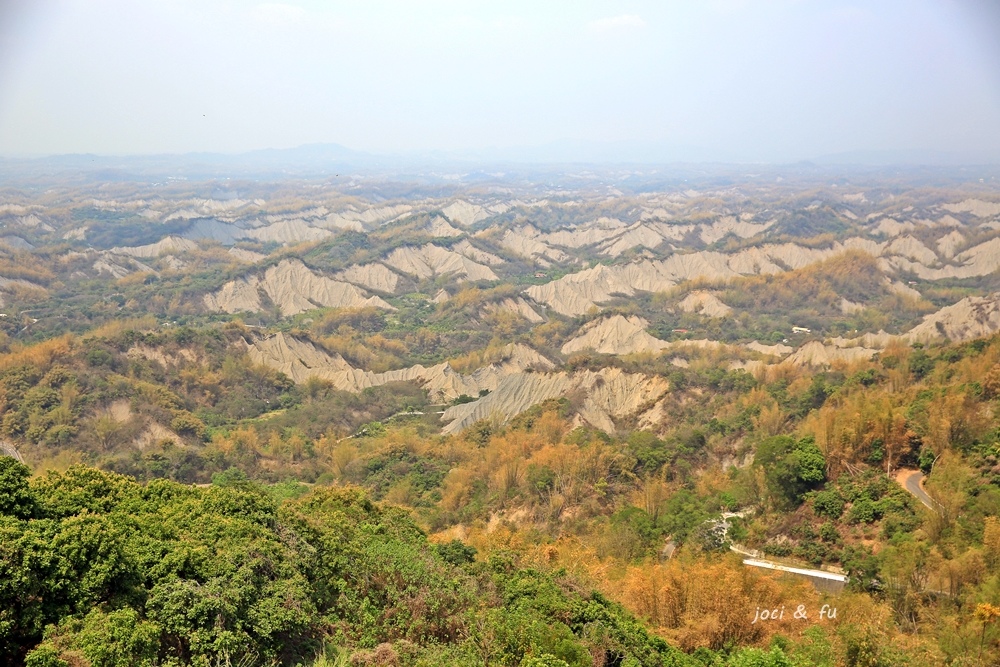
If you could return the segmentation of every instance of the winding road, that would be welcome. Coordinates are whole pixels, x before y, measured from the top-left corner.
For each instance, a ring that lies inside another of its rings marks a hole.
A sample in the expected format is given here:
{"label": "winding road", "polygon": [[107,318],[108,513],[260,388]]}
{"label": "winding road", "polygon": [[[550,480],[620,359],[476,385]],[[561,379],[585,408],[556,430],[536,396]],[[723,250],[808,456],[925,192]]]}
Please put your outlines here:
{"label": "winding road", "polygon": [[926,492],[923,487],[923,479],[925,477],[921,471],[912,469],[898,469],[895,475],[895,480],[906,490],[918,499],[923,505],[932,510],[936,510],[935,503]]}

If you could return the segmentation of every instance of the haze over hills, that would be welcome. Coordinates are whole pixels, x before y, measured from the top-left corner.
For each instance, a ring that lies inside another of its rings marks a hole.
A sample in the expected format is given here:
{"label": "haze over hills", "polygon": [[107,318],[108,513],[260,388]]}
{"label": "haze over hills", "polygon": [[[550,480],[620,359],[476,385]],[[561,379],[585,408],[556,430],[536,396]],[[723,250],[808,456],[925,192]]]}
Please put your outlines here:
{"label": "haze over hills", "polygon": [[590,142],[564,141],[535,146],[456,151],[418,151],[377,153],[354,150],[335,143],[309,144],[291,148],[257,150],[235,153],[189,153],[146,155],[67,154],[30,157],[0,157],[0,173],[15,179],[31,174],[102,172],[102,178],[129,179],[145,176],[168,176],[196,178],[232,175],[329,175],[352,169],[383,176],[388,174],[417,176],[421,178],[454,178],[456,174],[435,174],[433,168],[458,168],[464,178],[483,178],[499,170],[515,173],[535,172],[558,174],[569,164],[589,165],[602,171],[614,165],[639,167],[643,171],[655,168],[662,173],[681,175],[725,174],[745,164],[763,172],[801,171],[811,165],[836,172],[886,168],[929,169],[943,173],[967,165],[976,165],[989,177],[996,177],[1000,156],[988,152],[974,153],[910,150],[864,150],[812,156],[798,155],[776,160],[652,142]]}

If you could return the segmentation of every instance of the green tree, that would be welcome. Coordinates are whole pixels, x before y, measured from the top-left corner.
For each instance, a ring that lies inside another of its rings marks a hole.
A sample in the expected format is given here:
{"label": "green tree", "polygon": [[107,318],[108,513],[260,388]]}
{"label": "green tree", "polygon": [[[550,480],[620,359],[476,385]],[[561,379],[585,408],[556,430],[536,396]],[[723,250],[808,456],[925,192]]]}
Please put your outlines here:
{"label": "green tree", "polygon": [[826,461],[811,437],[798,440],[786,435],[780,435],[765,439],[758,445],[754,463],[764,470],[768,489],[776,504],[781,507],[792,507],[800,504],[806,493],[826,480]]}

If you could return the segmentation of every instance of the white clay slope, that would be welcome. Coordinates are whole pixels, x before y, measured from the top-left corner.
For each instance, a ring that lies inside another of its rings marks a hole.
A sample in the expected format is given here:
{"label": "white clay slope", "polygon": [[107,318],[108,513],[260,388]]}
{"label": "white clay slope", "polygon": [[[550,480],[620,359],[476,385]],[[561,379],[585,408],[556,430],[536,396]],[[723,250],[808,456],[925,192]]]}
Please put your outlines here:
{"label": "white clay slope", "polygon": [[468,239],[464,239],[453,246],[453,250],[466,257],[482,264],[491,265],[498,265],[506,262],[501,257],[473,246]]}
{"label": "white clay slope", "polygon": [[487,314],[496,314],[507,313],[515,315],[524,319],[533,324],[537,324],[543,322],[544,318],[537,313],[527,302],[524,298],[507,298],[497,302],[491,302],[487,303],[482,307],[482,311]]}
{"label": "white clay slope", "polygon": [[518,230],[507,230],[500,241],[503,246],[512,252],[523,257],[537,261],[543,265],[548,265],[547,259],[558,263],[567,261],[571,258],[560,250],[550,246],[538,239],[537,231],[529,226]]}
{"label": "white clay slope", "polygon": [[562,354],[567,355],[589,349],[600,354],[623,355],[645,352],[655,352],[669,347],[670,343],[656,338],[645,331],[649,323],[638,316],[626,317],[620,315],[595,320],[582,327],[578,334],[561,348]]}
{"label": "white clay slope", "polygon": [[810,341],[802,346],[791,355],[786,358],[782,363],[799,366],[809,366],[826,367],[836,362],[849,362],[871,359],[879,350],[861,347],[839,347],[832,345],[826,345],[818,341]]}
{"label": "white clay slope", "polygon": [[442,419],[449,422],[443,429],[443,433],[456,433],[483,419],[492,419],[504,423],[532,406],[549,399],[562,397],[572,393],[581,393],[585,397],[579,411],[580,417],[586,422],[605,431],[612,431],[615,427],[614,419],[636,416],[642,423],[653,424],[660,420],[654,404],[667,393],[669,386],[666,380],[660,377],[626,373],[618,368],[605,368],[595,372],[584,370],[571,374],[563,372],[547,374],[535,373],[521,373],[507,376],[491,394],[471,403],[454,406],[446,410]]}
{"label": "white clay slope", "polygon": [[724,216],[710,225],[703,226],[700,231],[700,236],[703,242],[707,244],[715,243],[730,234],[743,238],[750,238],[766,230],[772,225],[773,221],[762,223],[753,223],[746,220],[738,219],[734,216]]}
{"label": "white clay slope", "polygon": [[923,321],[904,335],[906,340],[924,342],[944,337],[952,341],[959,342],[992,335],[1000,330],[1000,293],[994,293],[987,296],[974,296],[965,298],[953,305],[926,316]]}
{"label": "white clay slope", "polygon": [[292,244],[307,241],[318,241],[332,236],[332,232],[310,226],[301,219],[293,219],[279,222],[245,232],[243,237],[265,242],[276,242],[284,244]]}
{"label": "white clay slope", "polygon": [[507,376],[533,371],[546,371],[553,367],[553,363],[527,346],[512,343],[502,350],[500,360],[467,374],[458,373],[446,362],[429,367],[418,365],[402,369],[378,373],[353,368],[338,355],[331,355],[319,349],[313,343],[281,334],[242,344],[254,361],[283,372],[297,383],[305,382],[310,376],[327,380],[337,389],[353,392],[359,392],[369,387],[400,381],[413,381],[425,388],[433,400],[453,400],[462,395],[477,396],[483,391],[494,391]]}
{"label": "white clay slope", "polygon": [[428,224],[422,229],[428,234],[436,238],[444,238],[460,236],[464,233],[454,227],[445,219],[439,216],[434,216]]}
{"label": "white clay slope", "polygon": [[953,230],[937,241],[937,247],[939,252],[944,259],[949,259],[955,256],[957,249],[963,245],[965,241],[965,237],[957,230]]}
{"label": "white clay slope", "polygon": [[263,275],[255,274],[226,283],[217,293],[204,295],[204,303],[208,309],[227,313],[258,312],[264,308],[261,296],[261,291],[277,306],[284,317],[320,307],[373,307],[392,310],[391,306],[379,297],[367,297],[353,285],[315,274],[299,260],[284,259],[278,265],[268,268]]}
{"label": "white clay slope", "polygon": [[1000,215],[1000,202],[991,202],[975,199],[967,199],[961,202],[953,204],[947,204],[942,207],[953,213],[967,212],[977,217],[984,218],[996,216]]}
{"label": "white clay slope", "polygon": [[336,371],[343,372],[353,369],[340,355],[331,355],[321,350],[311,343],[282,333],[278,333],[271,336],[257,339],[251,344],[243,342],[244,349],[254,363],[267,366],[283,373],[296,383],[303,383],[310,377]]}
{"label": "white clay slope", "polygon": [[342,211],[331,214],[315,224],[319,226],[329,229],[341,229],[361,232],[367,227],[373,227],[385,222],[400,218],[413,210],[412,206],[404,204],[371,208],[360,211],[352,207]]}
{"label": "white clay slope", "polygon": [[1000,238],[992,239],[960,253],[954,258],[957,265],[941,265],[935,253],[912,237],[904,237],[889,243],[879,243],[868,239],[852,238],[825,248],[808,248],[788,243],[749,248],[732,254],[706,251],[672,255],[663,261],[644,261],[612,266],[601,265],[565,276],[557,280],[528,288],[525,292],[537,302],[546,304],[558,313],[568,316],[580,316],[618,296],[633,296],[636,292],[665,290],[682,281],[698,279],[727,280],[741,276],[779,273],[789,269],[799,269],[850,250],[858,250],[879,258],[881,267],[886,271],[905,270],[927,279],[981,277],[1000,269]]}
{"label": "white clay slope", "polygon": [[686,296],[678,305],[684,312],[701,314],[707,317],[722,318],[729,316],[732,312],[732,308],[724,303],[715,295],[710,292],[704,291],[693,291]]}
{"label": "white clay slope", "polygon": [[460,254],[433,244],[428,244],[419,248],[410,246],[398,248],[391,253],[384,260],[389,266],[403,273],[414,276],[419,279],[425,279],[440,275],[451,274],[460,279],[476,280],[498,280],[497,275],[488,267],[480,264]]}
{"label": "white clay slope", "polygon": [[638,223],[620,235],[603,243],[599,246],[602,254],[616,257],[633,248],[638,247],[656,249],[666,241],[665,237],[655,229],[654,224]]}
{"label": "white clay slope", "polygon": [[162,254],[179,253],[198,249],[197,243],[190,240],[175,236],[168,236],[154,243],[142,246],[128,247],[117,247],[110,250],[111,253],[128,255],[133,257],[144,258],[155,258]]}
{"label": "white clay slope", "polygon": [[446,207],[441,212],[452,222],[464,226],[469,226],[489,216],[489,212],[481,206],[461,200],[457,200]]}
{"label": "white clay slope", "polygon": [[354,265],[334,275],[335,279],[344,281],[377,291],[390,294],[395,293],[399,279],[399,275],[379,263]]}
{"label": "white clay slope", "polygon": [[233,259],[243,263],[248,263],[253,264],[261,261],[267,257],[264,254],[244,249],[232,247],[228,251],[228,253]]}

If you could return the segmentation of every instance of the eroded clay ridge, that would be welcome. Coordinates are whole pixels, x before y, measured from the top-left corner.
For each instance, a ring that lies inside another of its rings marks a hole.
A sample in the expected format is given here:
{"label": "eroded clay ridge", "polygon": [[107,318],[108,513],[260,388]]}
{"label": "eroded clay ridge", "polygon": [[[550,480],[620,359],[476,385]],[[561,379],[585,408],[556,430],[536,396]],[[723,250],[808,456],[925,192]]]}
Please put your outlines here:
{"label": "eroded clay ridge", "polygon": [[564,227],[550,233],[533,235],[534,242],[571,248],[595,246],[601,254],[616,257],[627,251],[637,247],[655,250],[671,242],[680,242],[693,233],[704,243],[712,244],[730,234],[743,238],[750,238],[764,232],[774,224],[773,220],[760,223],[751,222],[753,215],[745,214],[739,218],[730,215],[724,216],[707,224],[681,223],[670,223],[645,219],[631,224],[612,218],[605,217],[574,227]]}
{"label": "eroded clay ridge", "polygon": [[670,343],[656,338],[646,331],[649,322],[637,316],[625,317],[621,315],[614,315],[610,317],[594,320],[583,326],[574,338],[565,343],[561,349],[562,354],[567,355],[583,351],[588,349],[600,354],[623,355],[645,352],[656,352],[670,347]]}
{"label": "eroded clay ridge", "polygon": [[713,293],[706,291],[697,290],[688,294],[677,306],[683,311],[690,313],[696,313],[707,317],[720,318],[728,317],[732,312],[732,308],[724,303]]}
{"label": "eroded clay ridge", "polygon": [[882,243],[867,239],[853,238],[826,248],[808,248],[790,243],[749,248],[732,254],[709,251],[673,255],[664,260],[648,260],[613,266],[598,265],[545,284],[530,287],[524,291],[537,302],[546,304],[558,313],[568,316],[580,316],[618,296],[632,296],[639,292],[663,291],[682,281],[699,279],[727,280],[743,276],[779,273],[789,269],[799,269],[850,250],[860,250],[880,259],[881,269],[891,272],[907,271],[929,280],[985,276],[1000,269],[1000,238],[994,238],[955,255],[947,265],[934,252],[912,236],[904,236]]}
{"label": "eroded clay ridge", "polygon": [[393,307],[379,297],[367,297],[363,292],[353,285],[316,274],[297,259],[287,259],[267,269],[263,274],[252,274],[227,283],[217,292],[205,295],[204,304],[209,310],[228,313],[251,312],[260,312],[265,309],[263,297],[269,299],[285,317],[321,307],[373,307],[393,311]]}
{"label": "eroded clay ridge", "polygon": [[524,319],[530,323],[535,324],[543,322],[544,318],[535,311],[524,298],[513,298],[509,297],[497,302],[489,302],[483,305],[481,312],[487,315],[510,314]]}
{"label": "eroded clay ridge", "polygon": [[[970,296],[925,316],[922,322],[903,334],[893,335],[885,332],[867,333],[855,338],[832,338],[827,340],[828,346],[849,350],[864,350],[869,353],[883,349],[895,341],[907,344],[915,342],[929,342],[941,339],[959,342],[992,336],[1000,330],[1000,291],[984,296]],[[822,355],[799,354],[807,347],[803,346],[793,357],[820,359]],[[862,353],[847,352],[849,355]]]}
{"label": "eroded clay ridge", "polygon": [[194,241],[176,236],[167,236],[154,243],[142,246],[122,247],[112,248],[109,252],[115,254],[122,254],[138,258],[155,258],[165,254],[175,254],[195,250],[199,247]]}
{"label": "eroded clay ridge", "polygon": [[428,244],[420,247],[405,246],[394,250],[384,260],[385,264],[400,272],[422,280],[441,275],[451,274],[457,278],[474,281],[481,280],[497,280],[498,276],[489,268],[461,254],[433,244]]}
{"label": "eroded clay ridge", "polygon": [[577,393],[584,397],[578,411],[579,418],[590,425],[609,432],[615,430],[615,419],[634,418],[641,424],[654,425],[661,420],[661,407],[658,403],[669,390],[669,383],[662,377],[628,373],[616,368],[605,368],[596,372],[585,370],[569,373],[519,373],[506,376],[492,393],[476,401],[447,408],[442,419],[449,423],[442,429],[445,434],[456,433],[483,419],[490,419],[502,424],[534,405],[547,400]]}
{"label": "eroded clay ridge", "polygon": [[400,279],[399,275],[380,263],[373,263],[361,265],[354,265],[334,275],[336,279],[355,284],[372,290],[390,294],[395,293]]}
{"label": "eroded clay ridge", "polygon": [[1000,330],[1000,291],[986,296],[975,296],[967,297],[952,305],[926,316],[923,321],[904,335],[906,340],[924,342],[944,337],[954,342],[960,342],[993,335]]}
{"label": "eroded clay ridge", "polygon": [[359,392],[369,387],[400,381],[414,381],[427,390],[432,400],[450,401],[463,395],[474,397],[485,391],[494,391],[504,377],[530,371],[547,371],[553,368],[553,363],[527,346],[516,344],[507,345],[499,354],[499,360],[467,374],[459,373],[447,362],[428,367],[421,365],[379,373],[353,368],[340,355],[328,353],[309,341],[279,333],[242,342],[242,347],[254,362],[268,366],[284,373],[297,383],[316,377],[330,382],[334,388],[346,391]]}

